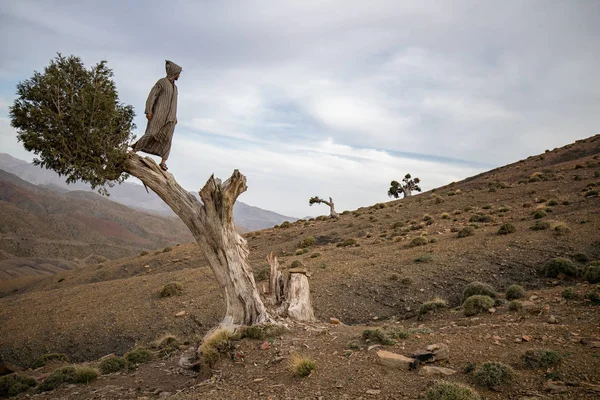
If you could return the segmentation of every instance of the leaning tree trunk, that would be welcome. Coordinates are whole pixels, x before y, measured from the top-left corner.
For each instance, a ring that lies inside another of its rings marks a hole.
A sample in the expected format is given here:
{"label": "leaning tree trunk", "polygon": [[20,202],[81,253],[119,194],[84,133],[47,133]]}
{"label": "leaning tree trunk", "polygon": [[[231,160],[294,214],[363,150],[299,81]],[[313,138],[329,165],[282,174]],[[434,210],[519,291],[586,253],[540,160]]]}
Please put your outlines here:
{"label": "leaning tree trunk", "polygon": [[325,201],[322,202],[330,207],[330,213],[329,217],[332,218],[338,218],[339,216],[339,215],[335,210],[334,203],[331,197],[329,197],[329,202]]}
{"label": "leaning tree trunk", "polygon": [[205,255],[218,282],[225,293],[226,313],[220,325],[223,329],[232,330],[241,325],[261,324],[270,320],[270,316],[265,307],[258,292],[251,269],[247,261],[248,251],[247,242],[235,230],[232,213],[233,206],[238,196],[247,189],[245,176],[236,169],[230,178],[223,183],[212,175],[199,193],[202,203],[178,184],[170,173],[163,171],[151,158],[143,158],[134,154],[128,154],[124,170],[128,173],[136,177],[152,190],[177,214],[190,230]]}

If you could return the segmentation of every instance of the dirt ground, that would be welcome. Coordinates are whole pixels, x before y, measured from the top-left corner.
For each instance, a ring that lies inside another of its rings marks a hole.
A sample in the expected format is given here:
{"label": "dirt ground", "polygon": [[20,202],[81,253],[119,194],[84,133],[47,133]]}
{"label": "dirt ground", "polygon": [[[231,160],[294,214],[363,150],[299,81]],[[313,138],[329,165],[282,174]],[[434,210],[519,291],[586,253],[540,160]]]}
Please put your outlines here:
{"label": "dirt ground", "polygon": [[[581,268],[589,260],[600,260],[600,199],[596,193],[600,185],[600,136],[596,136],[417,196],[344,213],[338,220],[299,221],[286,228],[274,228],[245,234],[250,250],[250,261],[260,288],[265,281],[266,255],[273,250],[285,269],[298,259],[309,271],[313,305],[320,324],[290,326],[288,331],[274,339],[265,351],[258,348],[263,343],[246,338],[236,343],[244,360],[224,356],[213,369],[197,373],[177,367],[178,353],[142,365],[137,371],[103,376],[88,385],[63,388],[37,397],[52,399],[125,399],[162,398],[185,399],[289,399],[418,399],[436,378],[380,366],[375,349],[361,339],[362,330],[375,327],[415,329],[409,338],[384,348],[407,356],[432,343],[446,343],[450,349],[450,359],[435,363],[459,371],[447,379],[471,384],[487,399],[565,398],[576,399],[600,398],[595,385],[600,385],[600,309],[583,299],[565,301],[559,294],[568,286],[583,296],[592,288],[581,279],[545,278],[541,270],[552,257],[569,257]],[[189,243],[169,251],[111,261],[56,275],[0,300],[0,355],[8,362],[26,366],[45,353],[64,352],[76,363],[90,363],[110,353],[122,354],[138,345],[146,345],[167,331],[191,343],[217,324],[223,313],[223,299],[211,271],[195,245]],[[536,311],[509,312],[507,305],[496,306],[496,313],[465,317],[460,306],[463,287],[475,279],[487,283],[502,294],[510,284],[524,285]],[[498,360],[515,368],[517,378],[498,392],[474,386],[471,375],[462,371],[470,363],[479,363]],[[520,354],[531,348],[550,348],[564,356],[560,366],[550,370],[528,370],[521,367]],[[287,362],[294,352],[314,359],[317,368],[307,379],[294,376],[289,370]],[[415,317],[420,304],[438,296],[448,301],[448,309],[420,321]],[[181,282],[183,294],[162,299],[158,294],[166,282]],[[565,382],[564,393],[552,393],[543,387],[550,376]],[[296,255],[300,240],[312,236],[317,240],[307,253]],[[475,235],[458,239],[457,231],[467,226],[473,226]],[[499,236],[498,229],[505,223],[513,224],[516,232]],[[412,238],[424,236],[428,244],[410,247]],[[548,222],[548,230],[530,230],[537,221]],[[357,244],[340,248],[339,242],[352,237]],[[358,341],[361,349],[348,349],[348,341]],[[338,318],[344,325],[329,324],[330,317]],[[483,216],[486,222],[471,222],[474,216]],[[534,214],[542,209],[546,215],[536,219]],[[47,371],[29,371],[41,378]],[[548,323],[552,314],[558,323]]]}

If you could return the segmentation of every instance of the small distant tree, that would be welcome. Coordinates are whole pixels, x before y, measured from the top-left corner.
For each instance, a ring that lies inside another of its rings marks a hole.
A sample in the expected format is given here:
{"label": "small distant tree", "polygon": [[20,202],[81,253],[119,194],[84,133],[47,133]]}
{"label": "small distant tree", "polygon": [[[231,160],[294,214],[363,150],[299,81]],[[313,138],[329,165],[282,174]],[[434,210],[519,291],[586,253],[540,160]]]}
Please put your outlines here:
{"label": "small distant tree", "polygon": [[329,197],[329,201],[324,200],[320,198],[317,196],[309,198],[309,205],[311,206],[316,203],[322,203],[327,205],[330,207],[330,211],[329,218],[339,218],[339,214],[335,211],[334,204],[334,203],[331,197]]}
{"label": "small distant tree", "polygon": [[419,178],[412,178],[410,173],[407,173],[401,183],[395,181],[391,181],[391,186],[388,192],[388,196],[396,198],[399,198],[401,193],[404,197],[408,197],[412,195],[412,191],[416,191],[421,192],[421,187],[417,184],[421,183]]}

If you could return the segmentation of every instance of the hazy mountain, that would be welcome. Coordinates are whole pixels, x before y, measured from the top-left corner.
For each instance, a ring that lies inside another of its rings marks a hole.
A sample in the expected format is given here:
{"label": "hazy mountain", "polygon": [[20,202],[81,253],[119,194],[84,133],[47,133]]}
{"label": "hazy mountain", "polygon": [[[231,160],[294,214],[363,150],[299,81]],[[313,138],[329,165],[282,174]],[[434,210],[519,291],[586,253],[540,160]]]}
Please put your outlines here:
{"label": "hazy mountain", "polygon": [[[55,191],[71,191],[75,190],[90,191],[89,186],[82,183],[78,183],[67,185],[65,179],[53,171],[44,169],[22,160],[13,157],[5,153],[0,153],[0,169],[7,171],[30,183],[47,187]],[[152,191],[147,192],[142,185],[127,182],[109,189],[110,195],[109,200],[120,203],[139,210],[155,212],[165,216],[174,216],[174,214],[166,204]],[[258,230],[268,228],[286,221],[294,222],[297,218],[282,215],[237,201],[234,206],[233,213],[236,226],[248,230]]]}

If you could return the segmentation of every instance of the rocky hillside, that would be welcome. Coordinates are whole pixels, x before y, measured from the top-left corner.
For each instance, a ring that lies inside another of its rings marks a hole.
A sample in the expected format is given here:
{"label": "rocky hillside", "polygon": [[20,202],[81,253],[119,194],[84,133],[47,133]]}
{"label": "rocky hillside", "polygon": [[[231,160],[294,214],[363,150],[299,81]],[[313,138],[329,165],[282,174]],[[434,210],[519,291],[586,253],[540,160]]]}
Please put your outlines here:
{"label": "rocky hillside", "polygon": [[[87,387],[67,387],[52,393],[48,398],[133,398],[160,396],[176,399],[209,398],[420,398],[441,372],[422,369],[422,365],[386,367],[382,349],[408,357],[424,351],[429,344],[442,343],[450,348],[450,356],[429,365],[454,370],[446,379],[472,385],[488,399],[542,399],[549,394],[580,399],[596,399],[600,389],[598,309],[587,296],[595,288],[581,275],[586,265],[600,257],[600,135],[412,197],[346,212],[337,220],[318,218],[245,234],[250,248],[250,261],[260,288],[267,277],[265,256],[274,250],[285,269],[300,264],[309,269],[313,304],[320,324],[296,325],[266,341],[243,340],[212,368],[195,373],[176,366],[179,349],[129,374],[104,376]],[[27,366],[44,353],[64,352],[75,362],[91,362],[110,353],[122,354],[138,345],[148,345],[167,332],[190,343],[213,327],[223,314],[222,294],[196,245],[177,246],[171,251],[106,261],[81,270],[65,271],[0,300],[0,354],[8,361]],[[488,284],[497,301],[481,307],[483,312],[472,316],[463,305],[463,290],[472,280]],[[482,385],[470,371],[488,360],[511,366],[513,381],[490,386]],[[534,369],[522,357],[525,351],[543,348],[553,351],[561,362]],[[316,361],[316,370],[306,379],[293,376],[287,365],[297,352]],[[509,305],[505,290],[516,283],[526,291],[519,304]],[[376,336],[363,335],[363,330],[378,328],[393,340],[376,346]],[[161,291],[169,282],[179,282],[183,291],[177,296],[161,297]],[[422,305],[438,296],[446,306],[429,306],[431,312],[423,312]]]}

